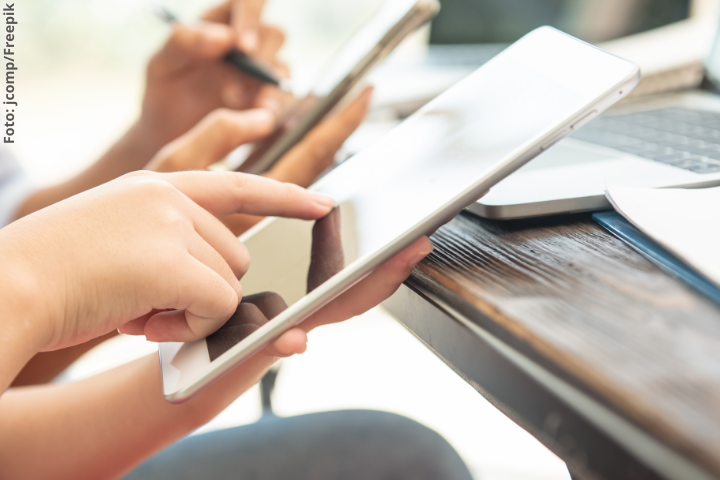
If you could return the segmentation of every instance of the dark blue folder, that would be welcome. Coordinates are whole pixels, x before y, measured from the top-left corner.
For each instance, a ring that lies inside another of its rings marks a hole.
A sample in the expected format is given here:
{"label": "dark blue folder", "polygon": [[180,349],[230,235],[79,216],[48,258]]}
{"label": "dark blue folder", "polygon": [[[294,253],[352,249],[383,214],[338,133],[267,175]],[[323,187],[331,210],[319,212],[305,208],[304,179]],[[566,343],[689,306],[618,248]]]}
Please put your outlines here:
{"label": "dark blue folder", "polygon": [[648,259],[670,275],[680,280],[701,293],[716,303],[720,306],[720,289],[704,277],[650,238],[635,227],[621,215],[614,211],[607,211],[593,214],[592,218],[602,226]]}

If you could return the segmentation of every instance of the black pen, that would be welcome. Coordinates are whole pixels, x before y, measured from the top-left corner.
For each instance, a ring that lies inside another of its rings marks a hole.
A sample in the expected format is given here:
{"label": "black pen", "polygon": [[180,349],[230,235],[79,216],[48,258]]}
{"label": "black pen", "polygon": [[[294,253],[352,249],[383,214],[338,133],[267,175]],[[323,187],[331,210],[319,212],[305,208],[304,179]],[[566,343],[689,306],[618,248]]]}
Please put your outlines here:
{"label": "black pen", "polygon": [[[234,66],[237,70],[262,82],[271,84],[283,89],[287,90],[287,87],[283,84],[265,68],[248,56],[235,48],[234,48],[224,57],[224,61]],[[157,5],[153,9],[157,16],[169,24],[180,22],[178,17],[163,6]]]}

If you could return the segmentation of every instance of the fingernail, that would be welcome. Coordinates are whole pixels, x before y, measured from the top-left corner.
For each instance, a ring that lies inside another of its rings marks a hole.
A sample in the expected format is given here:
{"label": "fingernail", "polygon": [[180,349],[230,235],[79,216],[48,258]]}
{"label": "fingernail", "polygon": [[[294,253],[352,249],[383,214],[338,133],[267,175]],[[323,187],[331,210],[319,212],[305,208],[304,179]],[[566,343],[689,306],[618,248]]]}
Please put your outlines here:
{"label": "fingernail", "polygon": [[416,254],[409,263],[408,265],[410,269],[414,269],[419,262],[421,261],[432,252],[432,250],[430,251],[425,251],[416,253]]}
{"label": "fingernail", "polygon": [[254,30],[247,30],[242,33],[242,45],[247,53],[253,53],[257,49],[258,43],[258,33]]}
{"label": "fingernail", "polygon": [[335,207],[337,203],[332,197],[316,192],[311,192],[313,196],[314,201],[327,209],[331,209]]}

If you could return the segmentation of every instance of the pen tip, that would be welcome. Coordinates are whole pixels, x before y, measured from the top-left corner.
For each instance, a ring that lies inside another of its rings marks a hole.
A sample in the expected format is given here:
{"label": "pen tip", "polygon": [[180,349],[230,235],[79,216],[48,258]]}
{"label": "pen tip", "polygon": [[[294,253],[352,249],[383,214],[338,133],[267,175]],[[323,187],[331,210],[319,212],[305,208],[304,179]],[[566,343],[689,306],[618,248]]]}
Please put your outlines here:
{"label": "pen tip", "polygon": [[177,17],[175,15],[162,5],[158,4],[152,4],[151,8],[154,14],[163,20],[169,23],[173,23],[173,22],[177,21]]}

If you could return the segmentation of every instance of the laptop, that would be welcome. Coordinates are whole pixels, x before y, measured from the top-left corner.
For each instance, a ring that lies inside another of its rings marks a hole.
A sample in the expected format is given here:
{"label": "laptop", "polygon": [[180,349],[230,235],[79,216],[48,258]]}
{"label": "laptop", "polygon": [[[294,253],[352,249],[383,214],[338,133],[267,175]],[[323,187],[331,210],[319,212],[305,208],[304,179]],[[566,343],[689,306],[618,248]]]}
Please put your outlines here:
{"label": "laptop", "polygon": [[650,30],[689,18],[695,0],[622,0],[618,1],[594,0],[441,0],[442,8],[432,23],[429,35],[429,48],[424,61],[427,65],[439,67],[456,67],[465,66],[474,70],[489,60],[507,46],[535,28],[545,25],[550,25],[583,40],[594,44]]}
{"label": "laptop", "polygon": [[483,217],[497,219],[517,219],[538,216],[603,210],[612,208],[604,195],[605,184],[658,188],[669,187],[699,188],[720,185],[720,55],[720,35],[704,63],[705,77],[702,87],[691,91],[642,97],[624,102],[622,106],[593,120],[501,182],[479,201],[466,210]]}

